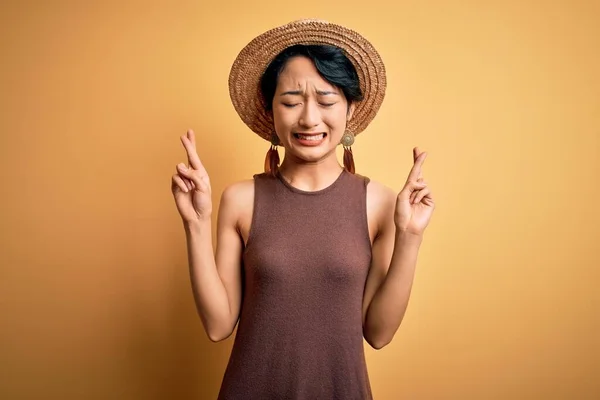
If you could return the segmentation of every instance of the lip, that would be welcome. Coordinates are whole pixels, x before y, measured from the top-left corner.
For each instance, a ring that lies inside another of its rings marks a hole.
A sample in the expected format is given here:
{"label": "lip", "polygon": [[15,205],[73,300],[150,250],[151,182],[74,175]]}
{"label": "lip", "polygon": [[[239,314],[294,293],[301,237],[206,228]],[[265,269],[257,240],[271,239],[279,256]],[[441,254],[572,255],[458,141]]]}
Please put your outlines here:
{"label": "lip", "polygon": [[318,135],[323,134],[326,136],[328,135],[324,132],[294,132],[294,135],[310,136],[314,136]]}
{"label": "lip", "polygon": [[[327,132],[313,132],[309,133],[305,132],[294,132],[293,135],[295,141],[302,145],[302,146],[313,147],[320,145],[324,141],[327,136]],[[323,138],[319,140],[304,140],[298,137],[298,135],[307,136],[311,137],[314,136],[323,135]]]}

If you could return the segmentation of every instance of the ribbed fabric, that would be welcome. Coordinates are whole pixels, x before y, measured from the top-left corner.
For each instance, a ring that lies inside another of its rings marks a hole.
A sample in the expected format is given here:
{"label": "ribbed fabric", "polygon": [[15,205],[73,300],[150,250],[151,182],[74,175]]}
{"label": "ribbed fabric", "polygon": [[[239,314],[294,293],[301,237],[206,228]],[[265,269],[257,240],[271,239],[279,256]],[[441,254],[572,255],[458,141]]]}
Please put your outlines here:
{"label": "ribbed fabric", "polygon": [[366,186],[369,179],[343,171],[333,184],[320,191],[306,192],[293,187],[280,177],[275,178],[262,174],[254,176],[255,188],[254,212],[247,245],[243,254],[243,297],[240,318],[232,351],[218,398],[222,400],[257,400],[282,399],[297,400],[372,399],[363,346],[362,317],[362,299],[371,258],[366,209]]}

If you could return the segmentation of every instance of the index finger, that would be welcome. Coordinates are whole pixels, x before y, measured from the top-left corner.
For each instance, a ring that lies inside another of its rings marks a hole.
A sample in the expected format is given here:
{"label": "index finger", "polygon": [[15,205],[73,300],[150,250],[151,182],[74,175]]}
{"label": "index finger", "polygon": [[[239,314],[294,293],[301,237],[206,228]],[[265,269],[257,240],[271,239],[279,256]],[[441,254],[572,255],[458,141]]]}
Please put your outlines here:
{"label": "index finger", "polygon": [[194,145],[188,136],[181,136],[181,140],[186,150],[190,167],[194,169],[199,171],[206,172],[198,156],[196,149]]}
{"label": "index finger", "polygon": [[422,165],[427,156],[427,152],[423,152],[419,154],[419,155],[416,159],[412,168],[409,174],[408,179],[410,181],[416,181],[420,176],[421,178],[421,173]]}

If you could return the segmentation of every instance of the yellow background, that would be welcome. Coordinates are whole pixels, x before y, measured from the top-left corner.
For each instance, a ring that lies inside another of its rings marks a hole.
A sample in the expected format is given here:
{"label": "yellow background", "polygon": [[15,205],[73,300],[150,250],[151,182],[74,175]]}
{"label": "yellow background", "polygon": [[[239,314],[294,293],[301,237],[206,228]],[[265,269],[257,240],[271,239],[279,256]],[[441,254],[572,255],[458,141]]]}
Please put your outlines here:
{"label": "yellow background", "polygon": [[114,1],[7,1],[0,7],[0,161],[2,184],[0,259],[0,399],[215,399],[233,340],[213,344],[207,339],[194,308],[188,276],[184,232],[169,189],[175,164],[185,160],[179,137],[189,126],[197,131],[199,153],[211,176],[215,203],[226,184],[260,173],[268,144],[249,131],[235,113],[228,96],[227,78],[232,60],[247,42],[266,29],[303,17],[315,17],[347,25],[368,37],[383,56],[388,72],[388,92],[378,117],[353,145],[358,172],[400,190],[411,166],[411,148],[416,145],[429,152],[424,171],[438,205],[420,253],[414,288],[407,315],[392,344],[378,352],[366,347],[369,371],[375,399],[600,399],[599,222],[600,62],[599,2],[535,1],[398,1],[282,2]]}

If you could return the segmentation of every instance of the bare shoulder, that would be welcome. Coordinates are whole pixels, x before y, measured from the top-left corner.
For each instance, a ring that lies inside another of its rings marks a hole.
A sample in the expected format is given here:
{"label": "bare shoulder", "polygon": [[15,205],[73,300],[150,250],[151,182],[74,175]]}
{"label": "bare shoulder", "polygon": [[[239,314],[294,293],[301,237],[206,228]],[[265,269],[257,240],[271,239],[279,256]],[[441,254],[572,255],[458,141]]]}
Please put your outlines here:
{"label": "bare shoulder", "polygon": [[393,216],[397,197],[397,193],[389,187],[375,180],[370,180],[367,186],[367,212],[370,224],[372,236],[373,237],[377,236],[390,222],[393,222]]}
{"label": "bare shoulder", "polygon": [[252,205],[254,196],[254,179],[246,179],[248,180],[239,181],[228,185],[224,190],[221,196],[221,204],[232,205],[230,206],[239,207],[245,205]]}
{"label": "bare shoulder", "polygon": [[249,231],[251,223],[254,205],[254,179],[249,179],[230,184],[224,190],[221,196],[219,211],[220,219],[227,225],[234,226],[239,233],[244,244],[246,243],[249,235]]}
{"label": "bare shoulder", "polygon": [[379,211],[383,208],[393,207],[396,200],[397,194],[394,190],[387,186],[379,182],[374,180],[370,180],[367,186],[367,200],[369,204]]}
{"label": "bare shoulder", "polygon": [[246,179],[248,180],[239,181],[228,185],[224,190],[221,196],[219,213],[224,213],[233,216],[237,219],[242,218],[247,214],[252,212],[254,199],[254,179]]}

